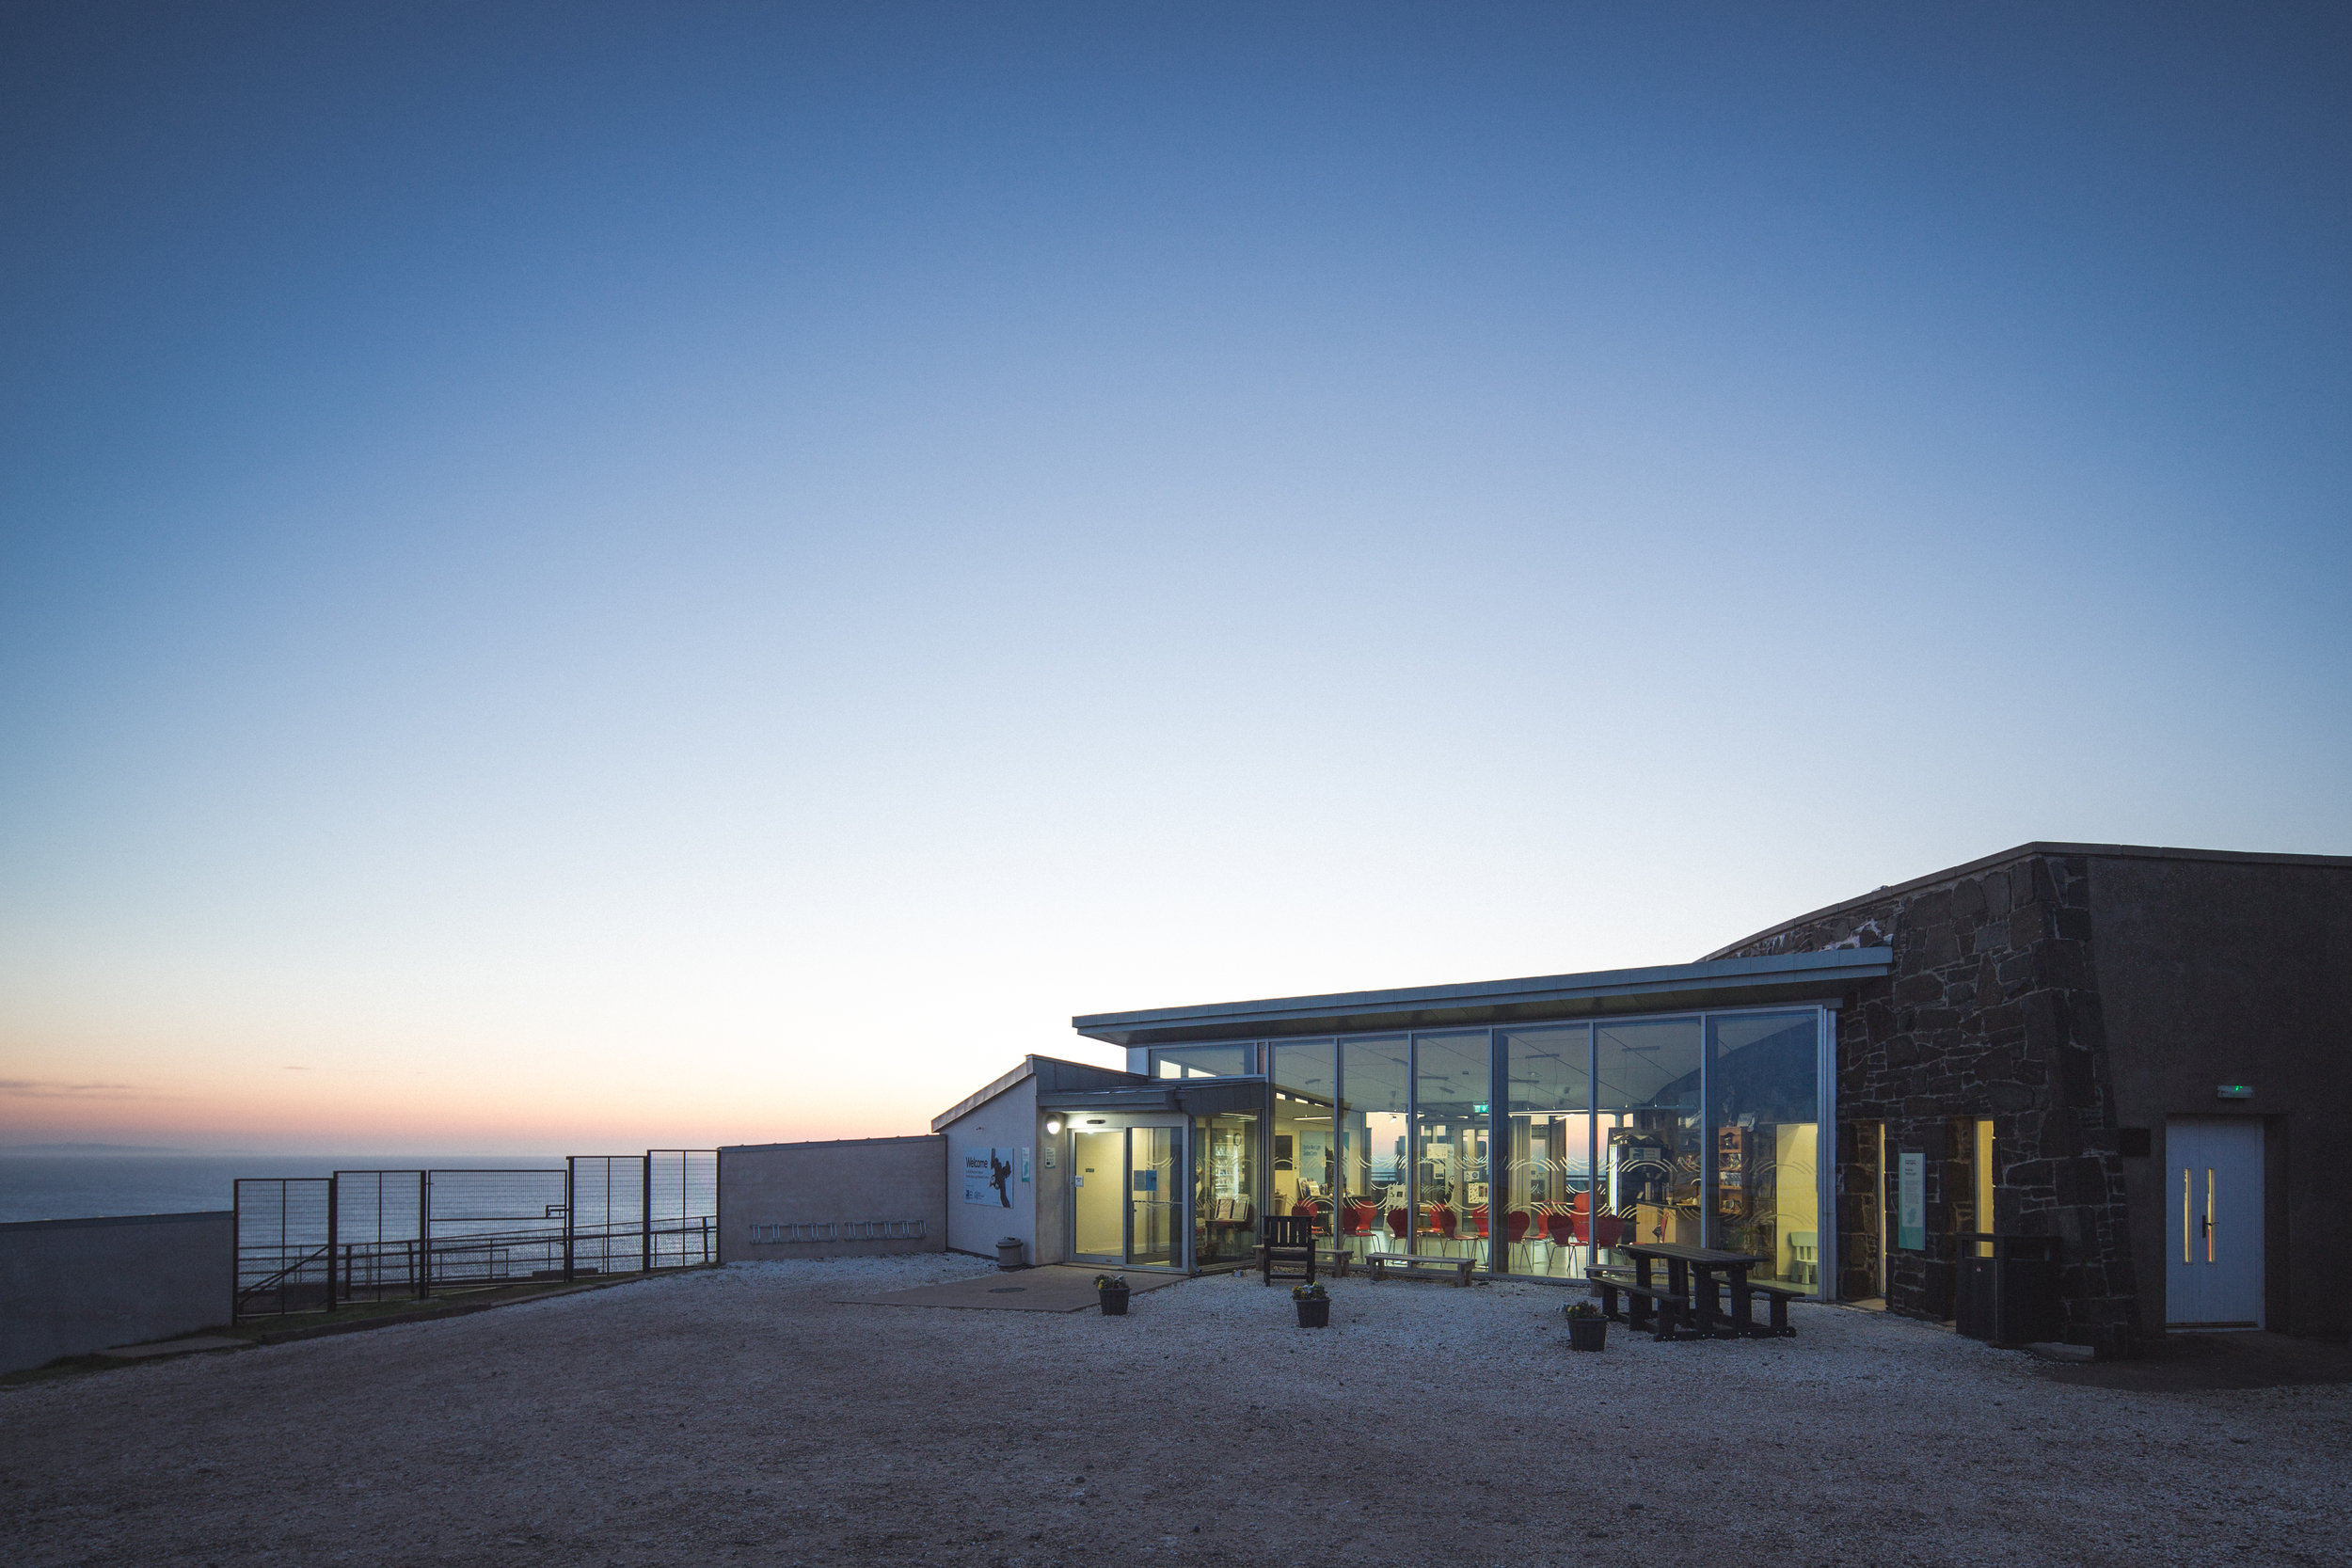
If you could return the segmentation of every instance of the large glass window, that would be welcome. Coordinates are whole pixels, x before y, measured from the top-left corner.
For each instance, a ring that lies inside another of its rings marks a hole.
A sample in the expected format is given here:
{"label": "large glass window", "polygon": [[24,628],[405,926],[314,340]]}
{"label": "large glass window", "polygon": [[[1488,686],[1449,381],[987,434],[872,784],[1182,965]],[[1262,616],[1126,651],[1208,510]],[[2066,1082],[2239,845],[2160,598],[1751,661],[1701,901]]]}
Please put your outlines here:
{"label": "large glass window", "polygon": [[1418,1195],[1415,1251],[1442,1256],[1478,1258],[1484,1267],[1488,1209],[1488,1119],[1491,1081],[1488,1031],[1477,1030],[1418,1035],[1415,1038],[1415,1166]]}
{"label": "large glass window", "polygon": [[1271,1168],[1273,1213],[1312,1217],[1317,1234],[1327,1238],[1336,1235],[1339,1174],[1336,1118],[1337,1043],[1327,1040],[1275,1043],[1272,1047],[1271,1075],[1274,1081]]}
{"label": "large glass window", "polygon": [[1158,1078],[1193,1078],[1245,1075],[1257,1073],[1257,1046],[1252,1043],[1155,1049],[1151,1052],[1152,1076]]}
{"label": "large glass window", "polygon": [[[1581,1279],[1591,1242],[1591,1030],[1586,1024],[1532,1026],[1503,1032],[1509,1146],[1499,1220],[1509,1272]],[[1621,1223],[1611,1218],[1604,1226],[1603,1243],[1613,1244]]]}
{"label": "large glass window", "polygon": [[1195,1117],[1195,1266],[1204,1268],[1248,1261],[1254,1258],[1258,1227],[1254,1202],[1259,1120],[1254,1114],[1230,1113]]}
{"label": "large glass window", "polygon": [[1810,1286],[1818,1284],[1820,1216],[1817,1155],[1819,1137],[1818,1013],[1710,1019],[1712,1059],[1709,1088],[1716,1192],[1716,1245],[1771,1259],[1751,1276]]}
{"label": "large glass window", "polygon": [[[1704,1245],[1701,1220],[1701,1032],[1698,1019],[1691,1018],[1596,1024],[1595,1100],[1606,1199],[1602,1214],[1629,1226],[1629,1241]],[[1616,1261],[1597,1222],[1594,1241],[1603,1261]]]}
{"label": "large glass window", "polygon": [[1338,1227],[1343,1245],[1359,1257],[1375,1251],[1408,1251],[1411,1229],[1407,1176],[1410,1093],[1410,1047],[1408,1036],[1393,1035],[1342,1040],[1341,1182]]}

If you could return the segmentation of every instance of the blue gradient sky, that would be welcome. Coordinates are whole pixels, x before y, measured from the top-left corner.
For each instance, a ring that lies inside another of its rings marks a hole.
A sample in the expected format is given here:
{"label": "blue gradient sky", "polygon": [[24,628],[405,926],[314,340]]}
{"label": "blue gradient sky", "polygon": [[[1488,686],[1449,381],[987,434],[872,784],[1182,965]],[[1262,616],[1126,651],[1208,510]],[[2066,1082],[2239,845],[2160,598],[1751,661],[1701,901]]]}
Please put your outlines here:
{"label": "blue gradient sky", "polygon": [[1109,1059],[1066,1032],[1073,1011],[1683,960],[1779,917],[2035,837],[2351,853],[2346,430],[2352,430],[2352,31],[2330,8],[1856,8],[167,7],[11,7],[0,29],[0,1138],[475,1150],[902,1132],[1030,1050]]}

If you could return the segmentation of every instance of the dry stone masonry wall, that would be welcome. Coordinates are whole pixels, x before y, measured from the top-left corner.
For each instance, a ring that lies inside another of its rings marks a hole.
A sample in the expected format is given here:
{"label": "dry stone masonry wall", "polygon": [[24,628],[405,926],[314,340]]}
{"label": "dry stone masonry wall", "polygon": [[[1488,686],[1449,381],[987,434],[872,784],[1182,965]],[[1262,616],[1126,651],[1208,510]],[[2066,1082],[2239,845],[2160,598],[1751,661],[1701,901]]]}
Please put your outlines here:
{"label": "dry stone masonry wall", "polygon": [[2105,1345],[2139,1331],[2106,1041],[2096,981],[2086,858],[2039,854],[1843,910],[1736,949],[1731,958],[1885,944],[1895,955],[1891,975],[1867,985],[1839,1020],[1837,1099],[1842,1294],[1851,1299],[1877,1295],[1875,1122],[1886,1128],[1888,1227],[1893,1225],[1895,1155],[1914,1151],[1927,1156],[1927,1250],[1889,1249],[1886,1299],[1891,1311],[1940,1320],[1951,1316],[1955,1278],[1954,1207],[1969,1202],[1967,1121],[1993,1119],[1996,1178],[1992,1230],[2058,1238],[2070,1340]]}

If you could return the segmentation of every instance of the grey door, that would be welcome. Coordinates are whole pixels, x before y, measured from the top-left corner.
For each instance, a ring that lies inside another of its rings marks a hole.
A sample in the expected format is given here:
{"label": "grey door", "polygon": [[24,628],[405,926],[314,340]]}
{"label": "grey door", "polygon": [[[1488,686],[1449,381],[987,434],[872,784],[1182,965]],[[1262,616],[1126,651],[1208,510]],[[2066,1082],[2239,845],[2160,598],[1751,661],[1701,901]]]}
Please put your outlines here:
{"label": "grey door", "polygon": [[2167,1126],[2167,1326],[2174,1328],[2261,1328],[2265,1269],[2263,1126],[2250,1118],[2184,1117],[2171,1119]]}

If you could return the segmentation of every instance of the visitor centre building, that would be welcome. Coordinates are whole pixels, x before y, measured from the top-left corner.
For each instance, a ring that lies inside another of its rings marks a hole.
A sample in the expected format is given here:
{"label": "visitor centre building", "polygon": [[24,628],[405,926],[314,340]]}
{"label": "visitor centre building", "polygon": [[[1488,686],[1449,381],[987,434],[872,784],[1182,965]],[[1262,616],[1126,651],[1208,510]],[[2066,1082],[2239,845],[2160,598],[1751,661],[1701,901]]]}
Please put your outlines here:
{"label": "visitor centre building", "polygon": [[[1407,1253],[1464,1260],[1485,1277],[1572,1282],[1645,1242],[1717,1246],[1763,1259],[1754,1275],[1817,1297],[1951,1320],[1971,1260],[2017,1237],[2048,1258],[2064,1338],[2115,1350],[2169,1328],[2269,1327],[2340,1338],[2352,1332],[2352,1219],[2337,1194],[2352,1102],[2352,858],[2037,842],[1798,916],[1687,964],[1093,1014],[1073,1020],[1077,1035],[1124,1051],[1124,1070],[1034,1055],[933,1120],[930,1138],[722,1150],[721,1230],[728,1258],[808,1255],[818,1230],[729,1205],[749,1156],[885,1160],[939,1194],[930,1244],[990,1256],[1009,1241],[1031,1261],[1198,1273],[1248,1265],[1268,1214],[1307,1216],[1330,1254]],[[776,1176],[803,1212],[855,1204]]]}

